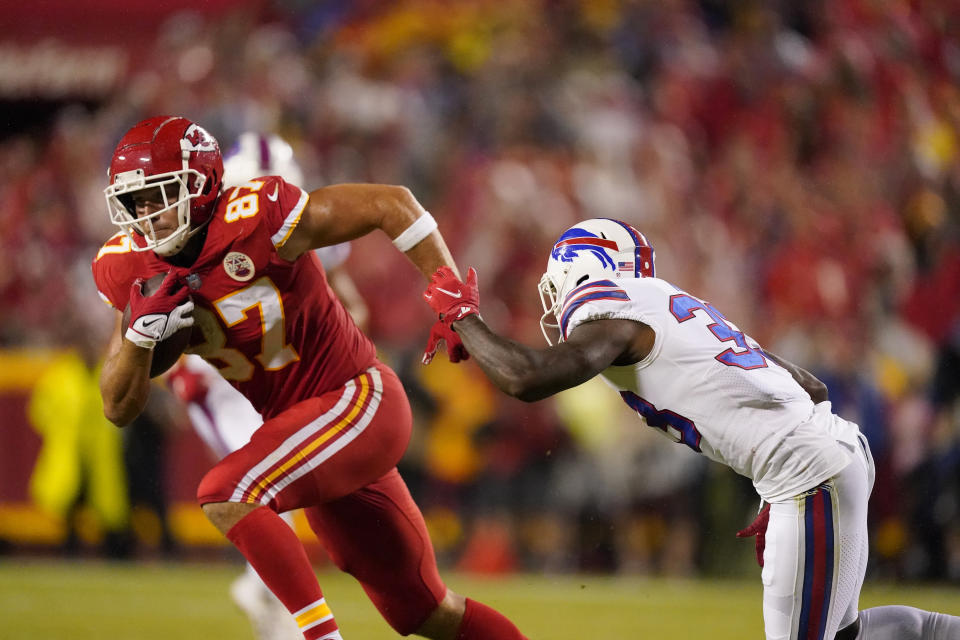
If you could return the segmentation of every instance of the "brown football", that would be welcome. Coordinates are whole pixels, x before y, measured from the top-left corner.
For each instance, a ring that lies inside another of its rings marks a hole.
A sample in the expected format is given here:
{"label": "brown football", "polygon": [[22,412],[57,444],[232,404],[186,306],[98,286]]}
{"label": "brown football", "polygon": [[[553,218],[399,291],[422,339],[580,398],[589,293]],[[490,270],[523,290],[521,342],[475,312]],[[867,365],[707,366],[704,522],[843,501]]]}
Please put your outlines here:
{"label": "brown football", "polygon": [[[193,327],[185,327],[165,340],[159,342],[155,345],[151,362],[150,377],[157,377],[172,367],[190,344]],[[143,287],[143,295],[148,296],[157,291],[167,273],[159,273],[145,281]],[[128,304],[124,311],[122,323],[124,330],[129,326],[130,316],[130,308]]]}

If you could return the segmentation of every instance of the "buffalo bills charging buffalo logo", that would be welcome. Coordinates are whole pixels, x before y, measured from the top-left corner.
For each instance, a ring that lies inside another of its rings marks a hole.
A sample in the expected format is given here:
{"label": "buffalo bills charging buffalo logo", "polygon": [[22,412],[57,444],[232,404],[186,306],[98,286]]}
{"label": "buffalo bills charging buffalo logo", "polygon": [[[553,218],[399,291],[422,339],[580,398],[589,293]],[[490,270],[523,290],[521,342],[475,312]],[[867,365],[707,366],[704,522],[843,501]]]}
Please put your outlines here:
{"label": "buffalo bills charging buffalo logo", "polygon": [[606,251],[617,252],[617,245],[614,241],[602,238],[583,229],[574,227],[566,231],[558,240],[551,253],[551,257],[560,262],[571,262],[577,257],[581,251],[588,251],[597,257],[604,269],[616,270],[616,264]]}

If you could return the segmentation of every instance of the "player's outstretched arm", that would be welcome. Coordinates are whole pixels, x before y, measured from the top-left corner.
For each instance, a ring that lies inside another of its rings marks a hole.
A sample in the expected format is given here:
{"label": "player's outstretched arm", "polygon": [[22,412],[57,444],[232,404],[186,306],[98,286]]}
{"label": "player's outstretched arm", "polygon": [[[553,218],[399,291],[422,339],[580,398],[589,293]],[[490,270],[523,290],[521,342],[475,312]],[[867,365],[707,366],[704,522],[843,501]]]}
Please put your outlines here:
{"label": "player's outstretched arm", "polygon": [[286,261],[295,259],[308,250],[352,240],[379,229],[386,233],[400,251],[404,252],[427,278],[440,267],[446,265],[455,268],[455,263],[433,219],[406,187],[376,184],[343,184],[323,187],[312,192],[299,222],[278,252]]}
{"label": "player's outstretched arm", "polygon": [[587,381],[612,365],[629,365],[640,361],[651,351],[655,340],[654,330],[643,323],[622,319],[606,319],[589,321],[578,325],[564,342],[544,349],[535,349],[498,335],[489,328],[480,317],[477,275],[473,268],[469,269],[466,281],[460,281],[450,269],[442,267],[433,274],[423,297],[440,316],[431,333],[423,363],[430,361],[436,348],[435,339],[460,341],[491,381],[505,393],[528,402],[539,400]]}
{"label": "player's outstretched arm", "polygon": [[536,401],[585,382],[613,364],[632,364],[646,355],[653,343],[653,331],[648,326],[630,320],[616,319],[596,320],[580,324],[564,342],[547,348],[535,349],[498,335],[490,329],[478,315],[471,315],[452,324],[468,351],[490,380],[505,393],[527,402]]}
{"label": "player's outstretched arm", "polygon": [[125,327],[122,326],[121,313],[117,312],[116,328],[109,344],[100,377],[100,385],[105,417],[119,427],[129,425],[142,411],[146,405],[149,394],[150,379],[149,374],[152,354],[150,350],[139,347],[123,337]]}
{"label": "player's outstretched arm", "polygon": [[764,354],[770,359],[780,366],[787,370],[795,380],[808,394],[815,404],[828,400],[828,390],[825,384],[810,372],[764,349]]}

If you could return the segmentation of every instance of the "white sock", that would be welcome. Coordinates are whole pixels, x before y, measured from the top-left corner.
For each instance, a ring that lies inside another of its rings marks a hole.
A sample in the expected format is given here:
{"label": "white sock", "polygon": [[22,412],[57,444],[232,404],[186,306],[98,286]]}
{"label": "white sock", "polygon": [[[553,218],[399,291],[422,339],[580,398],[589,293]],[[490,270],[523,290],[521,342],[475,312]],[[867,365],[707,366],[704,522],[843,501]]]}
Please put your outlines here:
{"label": "white sock", "polygon": [[954,640],[960,638],[960,618],[948,615],[900,605],[890,605],[871,608],[860,611],[861,629],[856,640]]}

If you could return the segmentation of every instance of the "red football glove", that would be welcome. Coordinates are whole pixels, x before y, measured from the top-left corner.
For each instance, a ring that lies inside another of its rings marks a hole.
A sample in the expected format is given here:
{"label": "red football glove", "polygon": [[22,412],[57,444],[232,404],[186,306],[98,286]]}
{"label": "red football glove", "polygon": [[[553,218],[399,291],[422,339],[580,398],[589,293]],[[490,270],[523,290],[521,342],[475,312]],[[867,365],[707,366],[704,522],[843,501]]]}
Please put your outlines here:
{"label": "red football glove", "polygon": [[471,267],[468,271],[466,282],[461,282],[450,267],[442,266],[432,275],[430,283],[422,295],[434,311],[441,315],[448,324],[472,314],[479,314],[479,295],[476,270]]}
{"label": "red football glove", "polygon": [[742,538],[756,536],[755,547],[757,561],[760,567],[764,566],[763,556],[765,547],[765,535],[769,520],[770,503],[766,503],[762,508],[753,522],[746,528],[738,532],[735,536]]}
{"label": "red football glove", "polygon": [[180,362],[168,375],[167,382],[176,397],[186,404],[202,404],[209,389],[207,382],[204,376],[191,370]]}
{"label": "red football glove", "polygon": [[170,337],[182,328],[194,325],[192,314],[195,305],[189,297],[189,289],[173,270],[163,280],[158,290],[149,296],[144,296],[142,290],[144,279],[139,277],[132,285],[129,299],[130,313],[130,321],[125,333],[126,339],[143,348],[153,349],[156,343]]}
{"label": "red football glove", "polygon": [[452,328],[452,323],[472,314],[479,314],[479,296],[476,271],[472,267],[468,271],[466,283],[460,281],[449,266],[442,266],[434,273],[423,297],[433,309],[442,317],[433,325],[422,360],[423,364],[430,364],[437,351],[441,340],[445,342],[449,359],[454,363],[468,359],[469,355],[460,338]]}
{"label": "red football glove", "polygon": [[439,348],[439,343],[441,340],[445,342],[449,360],[454,363],[469,359],[469,355],[459,336],[445,320],[439,319],[434,324],[431,330],[428,340],[422,359],[422,363],[426,365],[431,362]]}

